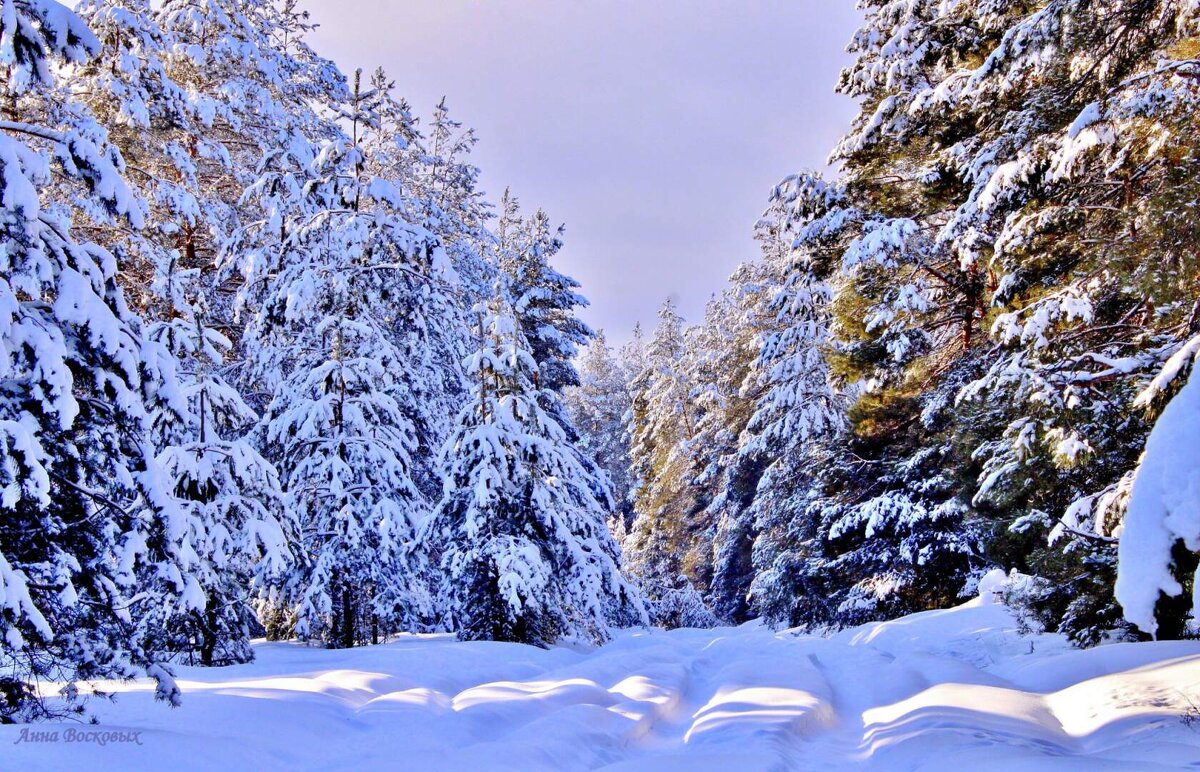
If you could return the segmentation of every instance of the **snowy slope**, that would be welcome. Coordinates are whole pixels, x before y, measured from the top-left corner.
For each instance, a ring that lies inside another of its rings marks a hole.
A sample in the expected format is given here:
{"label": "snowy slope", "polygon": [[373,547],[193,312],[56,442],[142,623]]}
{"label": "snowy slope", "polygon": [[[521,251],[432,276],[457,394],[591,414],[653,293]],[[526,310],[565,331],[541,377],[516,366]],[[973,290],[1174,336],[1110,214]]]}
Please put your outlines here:
{"label": "snowy slope", "polygon": [[[1020,636],[1007,608],[975,601],[961,607],[848,630],[828,638],[775,633],[754,624],[732,629],[630,632],[591,652],[482,642],[460,643],[443,636],[407,637],[389,645],[335,652],[286,644],[259,644],[255,664],[217,669],[181,669],[184,706],[173,711],[153,702],[150,683],[123,685],[116,704],[94,703],[105,730],[141,730],[140,743],[18,742],[22,727],[0,727],[0,770],[204,769],[692,770],[943,769],[951,770],[1068,769],[1200,769],[1200,728],[1181,721],[1191,702],[1200,705],[1200,643],[1117,644],[1086,651],[1069,649],[1057,636]],[[35,729],[64,732],[68,724]]]}

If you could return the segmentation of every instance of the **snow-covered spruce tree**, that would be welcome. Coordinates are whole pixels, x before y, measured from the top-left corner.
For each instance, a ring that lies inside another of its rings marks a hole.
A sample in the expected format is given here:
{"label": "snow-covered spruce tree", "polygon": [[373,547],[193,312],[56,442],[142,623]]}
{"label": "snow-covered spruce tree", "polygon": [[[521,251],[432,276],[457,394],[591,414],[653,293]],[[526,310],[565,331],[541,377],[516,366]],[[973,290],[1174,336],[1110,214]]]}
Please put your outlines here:
{"label": "snow-covered spruce tree", "polygon": [[628,439],[624,429],[624,419],[631,406],[630,377],[608,344],[604,333],[598,329],[582,356],[579,367],[579,386],[567,388],[563,393],[570,420],[578,433],[580,450],[592,459],[607,476],[611,485],[614,508],[613,517],[619,520],[619,530],[627,529],[633,509]]}
{"label": "snow-covered spruce tree", "polygon": [[560,423],[542,409],[537,366],[502,288],[494,299],[480,309],[480,348],[466,364],[477,390],[474,399],[460,415],[458,425],[444,452],[446,489],[439,505],[422,530],[424,542],[440,562],[441,580],[438,594],[448,603],[449,624],[463,640],[503,640],[547,646],[567,636],[599,643],[607,639],[613,626],[646,623],[638,592],[620,575],[616,547],[604,521],[606,514],[590,493],[590,473],[581,464]]}
{"label": "snow-covered spruce tree", "polygon": [[[505,190],[501,203],[499,267],[508,275],[508,283],[514,299],[514,309],[525,333],[533,356],[539,368],[541,386],[554,394],[566,387],[579,385],[579,378],[573,362],[579,347],[590,340],[593,331],[576,316],[576,309],[586,307],[589,301],[576,291],[580,286],[578,282],[554,269],[550,262],[563,246],[563,226],[553,227],[547,214],[540,209],[526,219],[521,218],[517,199]],[[547,405],[547,409],[561,413],[559,407]]]}
{"label": "snow-covered spruce tree", "polygon": [[[402,401],[406,416],[413,424],[418,444],[413,453],[413,478],[425,498],[436,502],[442,485],[438,455],[452,429],[455,416],[470,396],[461,363],[469,355],[474,339],[468,312],[484,291],[478,283],[490,281],[495,273],[482,255],[491,248],[495,238],[485,229],[486,209],[474,187],[478,170],[430,156],[405,103],[392,97],[393,84],[380,68],[371,76],[370,89],[381,96],[376,111],[377,125],[364,137],[367,172],[397,184],[406,203],[405,217],[431,231],[442,245],[447,257],[429,274],[406,273],[398,277],[412,297],[425,298],[411,309],[397,314],[392,326],[394,337],[405,354],[406,366],[396,377],[411,396]],[[454,137],[442,135],[449,131],[443,105],[439,109],[440,123],[436,123],[437,145],[447,147],[452,154],[464,152]],[[444,176],[435,186],[431,178],[431,169]]]}
{"label": "snow-covered spruce tree", "polygon": [[635,482],[635,516],[625,547],[627,562],[631,573],[648,591],[648,598],[656,597],[648,584],[672,581],[683,571],[683,544],[682,522],[675,512],[666,512],[664,498],[677,497],[687,478],[686,469],[675,472],[668,480],[667,467],[675,460],[675,467],[686,466],[686,459],[681,463],[675,450],[689,437],[691,416],[688,400],[689,388],[684,379],[684,322],[669,297],[659,312],[659,323],[645,353],[645,365],[632,382],[632,406],[625,416],[630,443],[631,475]]}
{"label": "snow-covered spruce tree", "polygon": [[[647,367],[647,343],[640,321],[635,323],[630,339],[616,352],[618,362],[625,384],[626,397],[623,401],[628,402],[621,424],[621,439],[626,449],[626,455],[630,453],[632,438],[629,430],[632,417],[633,402],[636,394],[634,383]],[[632,471],[632,457],[630,457],[630,465],[625,471],[628,486],[627,505],[628,512],[625,518],[624,529],[627,535],[636,514],[633,509],[635,494],[638,482]]]}
{"label": "snow-covered spruce tree", "polygon": [[[765,392],[769,386],[780,394],[776,412],[790,412],[773,420],[790,422],[773,441],[781,445],[783,436],[801,446],[808,436],[798,437],[803,409],[817,414],[834,403],[818,341],[805,348],[790,338],[762,354],[763,342],[791,325],[814,336],[812,327],[811,300],[798,289],[786,291],[779,286],[786,266],[780,254],[772,253],[762,262],[741,266],[732,278],[733,286],[709,304],[703,324],[684,331],[678,317],[668,308],[648,352],[646,370],[635,383],[636,393],[631,412],[632,455],[639,481],[635,521],[627,541],[633,572],[664,609],[676,603],[668,599],[683,593],[707,598],[722,619],[737,621],[748,617],[758,517],[764,512],[786,523],[794,513],[779,509],[787,476],[781,472],[764,487],[759,507],[754,507],[761,477],[768,468],[766,443],[747,430],[757,411],[767,413]],[[789,357],[807,356],[813,372],[802,372]],[[815,379],[826,402],[817,405],[815,384],[801,395],[800,382],[811,385]],[[808,461],[798,454],[778,464],[781,470]],[[783,390],[791,388],[791,402],[785,403]],[[814,404],[801,404],[804,395]],[[772,384],[764,367],[776,378]]]}
{"label": "snow-covered spruce tree", "polygon": [[[420,443],[410,413],[423,409],[402,377],[411,353],[397,334],[398,327],[418,325],[444,256],[433,235],[403,218],[407,203],[397,185],[370,174],[365,150],[379,125],[377,109],[388,94],[363,86],[360,72],[339,111],[347,132],[322,146],[302,179],[293,169],[301,154],[286,149],[269,155],[248,197],[260,197],[270,223],[245,237],[260,238],[261,263],[274,268],[260,279],[267,290],[261,308],[251,320],[245,340],[257,377],[274,392],[263,420],[263,440],[282,470],[288,505],[297,513],[302,531],[302,563],[279,590],[278,601],[295,603],[295,634],[344,648],[393,630],[418,629],[430,621],[425,558],[411,544],[415,527],[429,507],[414,481],[413,453]],[[245,291],[257,291],[257,274]]]}
{"label": "snow-covered spruce tree", "polygon": [[590,340],[593,332],[577,315],[576,309],[588,306],[588,300],[575,291],[581,286],[576,280],[557,271],[550,262],[562,247],[563,226],[552,228],[548,215],[540,209],[528,218],[522,218],[516,198],[505,189],[497,231],[497,264],[511,293],[516,321],[525,336],[536,365],[540,407],[563,427],[570,449],[589,478],[588,490],[596,505],[612,515],[619,507],[613,496],[612,482],[593,456],[579,448],[579,437],[564,400],[563,391],[580,383],[575,361],[579,347]]}
{"label": "snow-covered spruce tree", "polygon": [[794,204],[812,178],[801,175],[785,181],[774,190],[770,206],[755,229],[771,279],[779,284],[763,301],[760,346],[742,388],[754,397],[753,413],[740,440],[735,464],[744,470],[751,488],[738,514],[742,531],[753,534],[751,598],[754,610],[770,623],[788,625],[836,623],[836,588],[824,582],[827,528],[813,504],[821,471],[831,458],[827,449],[844,441],[845,401],[833,384],[828,363],[832,292],[812,254],[794,247],[798,234],[793,230]]}
{"label": "snow-covered spruce tree", "polygon": [[625,544],[635,516],[634,500],[636,481],[632,474],[628,425],[634,394],[633,382],[645,369],[645,341],[639,322],[634,328],[630,341],[614,352],[608,346],[603,332],[597,332],[580,361],[580,386],[564,389],[565,404],[571,424],[579,434],[579,448],[586,457],[592,458],[608,479],[613,512],[610,518],[610,528],[619,544]]}
{"label": "snow-covered spruce tree", "polygon": [[[475,132],[451,117],[445,98],[436,105],[430,120],[424,127],[405,100],[389,97],[379,106],[379,128],[370,135],[372,145],[368,154],[368,167],[375,176],[392,181],[402,189],[408,208],[406,216],[438,237],[447,259],[438,272],[439,282],[452,284],[452,292],[434,292],[430,298],[438,306],[425,308],[424,322],[399,334],[421,336],[420,350],[404,375],[427,407],[422,414],[410,416],[417,424],[420,445],[414,457],[420,467],[415,479],[424,494],[434,501],[442,492],[437,457],[469,392],[462,364],[475,345],[471,309],[490,295],[498,273],[495,256],[497,236],[487,227],[493,211],[479,186],[480,171],[468,158],[477,141]],[[392,92],[393,85],[380,69],[372,76],[372,90]]]}
{"label": "snow-covered spruce tree", "polygon": [[[0,404],[0,651],[0,722],[29,720],[60,711],[79,711],[77,681],[149,674],[158,680],[158,696],[176,703],[179,693],[143,625],[147,610],[167,605],[185,610],[203,609],[205,597],[192,571],[198,567],[189,517],[179,509],[153,459],[145,402],[168,403],[183,412],[169,355],[144,339],[140,321],[127,307],[117,283],[118,261],[107,251],[72,234],[73,204],[86,205],[88,218],[143,226],[146,207],[123,178],[124,163],[92,116],[54,79],[55,68],[84,61],[100,51],[100,42],[77,15],[57,2],[12,0],[0,16],[0,63],[5,67],[5,96],[0,129]],[[63,682],[61,708],[48,706],[38,689],[47,681]],[[163,578],[159,586],[143,588],[138,580],[149,572]]]}
{"label": "snow-covered spruce tree", "polygon": [[[146,335],[175,358],[188,409],[180,414],[169,404],[157,404],[151,415],[159,460],[194,524],[193,538],[203,570],[197,574],[208,600],[203,611],[155,609],[148,627],[160,648],[183,653],[205,665],[250,659],[249,635],[255,624],[248,600],[256,573],[279,571],[289,558],[287,529],[282,526],[277,472],[241,437],[257,418],[221,372],[230,364],[231,342],[217,327],[227,327],[213,308],[215,246],[234,217],[225,193],[238,175],[218,122],[207,107],[213,97],[186,90],[171,79],[176,39],[159,27],[150,3],[139,0],[88,0],[79,11],[101,40],[101,54],[87,63],[72,80],[72,89],[112,128],[111,139],[146,192],[149,209],[144,229],[136,231],[95,222],[88,226],[94,237],[125,255],[120,278],[148,322]],[[149,586],[160,580],[150,576],[143,579]]]}
{"label": "snow-covered spruce tree", "polygon": [[296,522],[288,516],[275,467],[263,458],[244,435],[259,418],[220,374],[232,346],[227,338],[205,324],[208,312],[197,269],[179,269],[174,251],[156,274],[153,290],[173,312],[171,320],[148,324],[147,336],[172,353],[180,364],[180,379],[190,408],[183,422],[176,415],[158,416],[156,431],[165,447],[157,459],[195,530],[191,540],[202,562],[197,577],[206,599],[203,609],[169,613],[169,609],[151,609],[152,629],[162,638],[161,648],[187,653],[189,664],[218,665],[252,661],[251,634],[256,628],[252,600],[255,593],[264,590],[291,568],[297,533]]}
{"label": "snow-covered spruce tree", "polygon": [[636,322],[630,339],[618,352],[620,364],[626,375],[627,380],[631,382],[639,375],[646,370],[647,364],[646,352],[647,346],[645,335],[640,322]]}
{"label": "snow-covered spruce tree", "polygon": [[[587,306],[589,301],[577,292],[578,282],[553,268],[549,262],[563,246],[563,226],[552,228],[548,215],[540,209],[528,218],[522,218],[517,199],[506,189],[502,197],[497,232],[497,265],[506,277],[506,284],[512,294],[514,312],[538,367],[538,376],[543,409],[558,421],[572,441],[578,439],[561,396],[562,389],[580,384],[574,361],[580,346],[586,344],[593,333],[576,315],[576,309]],[[581,461],[593,471],[595,494],[603,499],[610,496],[609,486],[596,469],[592,459],[581,456]]]}

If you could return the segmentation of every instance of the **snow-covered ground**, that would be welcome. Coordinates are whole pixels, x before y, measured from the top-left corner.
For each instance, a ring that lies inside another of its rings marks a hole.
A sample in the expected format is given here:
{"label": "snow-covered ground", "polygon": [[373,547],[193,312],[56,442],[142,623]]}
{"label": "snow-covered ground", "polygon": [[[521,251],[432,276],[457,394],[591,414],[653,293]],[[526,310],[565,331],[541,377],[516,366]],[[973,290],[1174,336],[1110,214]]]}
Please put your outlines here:
{"label": "snow-covered ground", "polygon": [[[1022,637],[1006,608],[976,601],[960,607],[852,629],[828,638],[775,633],[754,624],[732,629],[628,632],[599,650],[541,649],[498,643],[460,643],[446,636],[409,637],[387,645],[338,652],[285,644],[260,644],[254,664],[220,669],[181,668],[184,705],[174,711],[153,702],[149,684],[120,685],[116,703],[94,704],[102,724],[0,727],[0,770],[254,769],[569,770],[708,770],[929,769],[962,771],[1051,769],[1200,769],[1200,724],[1182,720],[1200,701],[1200,643],[1188,642],[1110,645],[1087,651],[1072,650],[1055,636]],[[130,733],[102,746],[83,733],[93,730]],[[58,732],[57,741],[21,741],[23,731]]]}

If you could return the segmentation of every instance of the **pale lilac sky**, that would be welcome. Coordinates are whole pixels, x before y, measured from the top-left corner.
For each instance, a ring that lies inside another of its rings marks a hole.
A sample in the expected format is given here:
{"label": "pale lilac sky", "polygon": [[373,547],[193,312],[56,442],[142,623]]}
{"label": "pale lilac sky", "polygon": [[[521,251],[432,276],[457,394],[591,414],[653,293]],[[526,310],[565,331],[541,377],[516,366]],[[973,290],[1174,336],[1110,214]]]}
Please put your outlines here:
{"label": "pale lilac sky", "polygon": [[772,186],[787,173],[824,164],[828,152],[854,113],[853,102],[833,93],[838,71],[848,60],[843,51],[860,18],[849,0],[306,0],[319,27],[309,42],[348,71],[382,65],[422,118],[444,94],[454,116],[479,132],[476,162],[482,169],[484,186],[494,201],[508,184],[527,210],[540,205],[567,228],[566,246],[558,261],[559,269],[580,279],[592,304],[583,317],[618,341],[626,338],[636,320],[651,328],[664,297],[675,294],[688,320],[699,320],[705,303],[738,263],[757,254],[750,234]]}

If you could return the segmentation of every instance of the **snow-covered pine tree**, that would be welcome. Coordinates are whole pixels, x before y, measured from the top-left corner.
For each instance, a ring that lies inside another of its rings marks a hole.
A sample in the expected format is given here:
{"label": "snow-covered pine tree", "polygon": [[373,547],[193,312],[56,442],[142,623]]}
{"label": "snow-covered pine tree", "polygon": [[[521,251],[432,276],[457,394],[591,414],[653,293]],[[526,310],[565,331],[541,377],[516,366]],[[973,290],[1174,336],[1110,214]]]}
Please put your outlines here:
{"label": "snow-covered pine tree", "polygon": [[[176,703],[179,692],[143,624],[146,611],[165,605],[202,610],[206,599],[192,571],[198,567],[189,524],[154,462],[145,402],[152,401],[185,411],[169,356],[144,340],[139,318],[128,309],[117,281],[119,265],[111,252],[75,237],[71,227],[76,205],[85,206],[87,218],[141,228],[147,209],[123,178],[124,163],[101,127],[55,78],[57,68],[83,62],[100,52],[100,41],[74,12],[57,2],[12,0],[0,16],[0,62],[5,68],[3,118],[0,122],[0,312],[0,474],[2,521],[0,528],[0,721],[25,721],[48,713],[39,689],[47,681],[59,681],[67,709],[79,711],[77,681],[148,674],[159,680],[158,696]],[[157,588],[138,586],[148,571],[164,578]]]}
{"label": "snow-covered pine tree", "polygon": [[413,159],[415,173],[408,187],[423,216],[422,224],[439,237],[445,248],[462,292],[464,310],[468,312],[491,295],[498,269],[493,258],[496,247],[496,235],[486,225],[493,216],[492,209],[479,186],[480,169],[470,162],[469,156],[478,140],[473,129],[463,129],[462,123],[451,117],[444,97],[435,108],[426,137],[418,135],[410,144],[407,155]]}
{"label": "snow-covered pine tree", "polygon": [[843,625],[948,604],[971,592],[981,566],[978,536],[958,478],[971,453],[958,446],[945,409],[971,370],[975,349],[981,346],[981,300],[986,277],[982,267],[935,237],[947,214],[947,181],[934,171],[924,137],[951,137],[956,124],[913,124],[905,111],[913,96],[978,52],[979,31],[927,23],[948,5],[920,0],[912,4],[870,0],[864,4],[866,23],[850,44],[857,61],[841,75],[840,91],[861,100],[862,110],[833,155],[845,171],[836,185],[810,174],[792,178],[787,208],[798,243],[833,287],[831,372],[854,395],[848,413],[850,429],[825,460],[803,523],[819,527],[797,529],[798,544],[819,538],[823,564],[815,574],[830,587],[826,620]]}
{"label": "snow-covered pine tree", "polygon": [[301,566],[286,582],[280,598],[296,603],[296,635],[346,647],[391,631],[422,628],[431,616],[424,556],[411,548],[414,530],[429,508],[414,480],[413,453],[420,441],[410,414],[423,409],[402,376],[411,352],[397,335],[398,329],[420,329],[423,310],[445,257],[434,235],[404,218],[409,206],[397,185],[371,174],[366,150],[379,127],[378,110],[388,93],[365,87],[359,73],[343,104],[336,105],[347,132],[322,146],[302,179],[293,168],[301,156],[288,148],[267,156],[260,182],[250,188],[249,197],[261,197],[269,227],[256,228],[246,239],[261,238],[259,263],[272,269],[252,277],[246,292],[256,292],[260,280],[267,289],[261,308],[251,321],[246,338],[256,375],[274,391],[263,422],[263,440],[281,467],[289,505],[300,519],[304,553]]}
{"label": "snow-covered pine tree", "polygon": [[[708,496],[707,515],[713,530],[712,581],[709,595],[716,613],[723,619],[742,622],[751,615],[750,586],[756,574],[753,563],[755,545],[759,540],[758,508],[754,506],[761,481],[773,462],[751,427],[756,416],[761,419],[768,389],[773,387],[773,363],[786,350],[772,344],[793,322],[792,315],[804,308],[782,285],[791,265],[791,235],[783,232],[769,212],[755,229],[762,251],[761,260],[741,265],[732,275],[724,312],[709,325],[722,325],[727,332],[714,338],[715,353],[711,354],[713,377],[697,376],[701,380],[714,380],[724,406],[720,412],[721,440],[712,444],[721,450],[709,460],[713,490]],[[790,511],[777,500],[762,508],[782,520],[790,520]],[[764,485],[763,490],[782,498],[788,476]],[[785,466],[790,469],[804,468],[799,456]],[[814,353],[819,361],[821,352],[814,345]]]}
{"label": "snow-covered pine tree", "polygon": [[[871,0],[864,4],[866,23],[850,44],[857,61],[841,75],[840,91],[861,100],[861,112],[833,155],[845,171],[836,185],[807,174],[794,179],[796,190],[788,207],[798,240],[833,286],[834,351],[829,358],[834,377],[853,390],[846,459],[826,465],[837,472],[819,485],[827,503],[815,503],[835,562],[823,572],[854,591],[840,603],[848,621],[948,603],[969,592],[981,566],[976,513],[960,483],[972,461],[967,435],[954,425],[953,395],[977,370],[976,357],[986,342],[981,334],[988,277],[984,266],[966,255],[981,248],[982,237],[972,232],[951,243],[938,236],[952,214],[959,181],[948,168],[969,145],[955,145],[971,128],[935,110],[943,93],[934,86],[956,84],[965,64],[979,57],[997,34],[996,15],[1021,13],[1025,7],[987,3],[896,2]],[[899,556],[890,567],[875,558]],[[913,119],[923,104],[932,112]],[[944,16],[965,13],[952,24]]]}
{"label": "snow-covered pine tree", "polygon": [[[803,448],[821,463],[785,461],[779,470],[791,479],[760,483],[759,494],[790,500],[788,512],[768,507],[761,510],[759,598],[780,610],[776,618],[820,624],[848,624],[951,603],[969,589],[980,564],[977,532],[968,525],[969,509],[961,502],[951,460],[952,438],[944,411],[963,375],[957,374],[974,339],[972,315],[961,315],[959,283],[937,267],[947,260],[910,220],[873,216],[875,185],[855,175],[868,173],[852,163],[844,181],[833,185],[812,174],[795,175],[777,189],[773,206],[783,231],[793,234],[796,261],[785,284],[798,300],[796,325],[786,332],[795,338],[780,350],[780,390],[766,393],[766,426],[780,415],[798,430],[835,428],[840,421],[829,379],[850,395],[849,430],[824,447],[814,442]],[[943,375],[940,368],[950,368],[944,382],[930,383],[929,372]],[[827,333],[829,337],[822,362],[815,354]],[[817,577],[821,583],[805,590],[803,576]],[[817,474],[813,480],[791,474],[809,468]],[[825,600],[815,606],[793,603],[800,598]],[[921,289],[937,287],[928,303]]]}
{"label": "snow-covered pine tree", "polygon": [[156,272],[172,251],[180,253],[174,261],[186,270],[205,268],[210,276],[216,240],[232,217],[219,181],[232,175],[228,150],[210,136],[212,132],[205,122],[210,108],[203,98],[173,80],[169,66],[176,40],[160,27],[150,0],[84,0],[78,11],[102,42],[100,54],[83,65],[71,80],[73,91],[108,128],[111,142],[121,151],[133,180],[149,205],[146,227],[136,232],[94,224],[98,239],[113,249],[120,248],[128,255],[122,262],[121,280],[132,302],[145,317],[168,319],[173,311],[151,292]]}
{"label": "snow-covered pine tree", "polygon": [[757,263],[740,266],[731,278],[732,286],[708,303],[703,324],[689,332],[686,365],[691,386],[689,397],[695,417],[695,434],[689,445],[691,464],[687,524],[694,561],[701,564],[693,575],[717,614],[729,622],[746,615],[745,597],[750,577],[749,555],[752,538],[738,528],[736,513],[746,492],[743,487],[744,470],[734,463],[739,439],[752,412],[753,402],[744,395],[741,387],[756,351],[753,307],[757,293],[752,276],[763,267]]}
{"label": "snow-covered pine tree", "polygon": [[626,428],[630,438],[631,473],[635,481],[635,518],[625,544],[626,564],[651,604],[656,624],[702,626],[716,621],[704,606],[695,584],[706,570],[706,556],[688,529],[688,520],[694,506],[691,488],[694,472],[689,443],[695,438],[695,412],[691,399],[684,321],[669,297],[658,313],[660,321],[646,350],[646,369],[633,380],[634,394]]}
{"label": "snow-covered pine tree", "polygon": [[[264,158],[283,147],[307,163],[316,145],[332,134],[322,106],[344,97],[345,79],[333,63],[317,55],[303,40],[312,25],[294,0],[165,0],[155,8],[153,18],[161,30],[165,74],[188,95],[190,113],[185,123],[154,122],[146,131],[133,126],[121,136],[134,152],[153,192],[153,219],[162,247],[179,249],[182,268],[200,268],[210,313],[209,325],[227,334],[238,348],[247,315],[238,313],[240,278],[268,271],[254,262],[263,255],[240,238],[271,218],[258,198],[242,196],[247,187],[261,180]],[[233,381],[253,406],[261,407],[265,390],[238,370]],[[118,27],[112,41],[120,55],[128,43]],[[94,0],[100,9],[110,5],[109,0]],[[155,74],[143,66],[143,81]]]}
{"label": "snow-covered pine tree", "polygon": [[[977,499],[1013,513],[1026,538],[1050,536],[1051,547],[1033,551],[1034,564],[1050,580],[1032,605],[1039,618],[1087,644],[1102,640],[1122,620],[1112,594],[1117,558],[1116,537],[1155,409],[1143,413],[1137,398],[1161,365],[1188,341],[1195,297],[1197,217],[1192,209],[1200,137],[1195,128],[1194,50],[1200,23],[1194,3],[1113,1],[1102,6],[1066,2],[1014,20],[952,107],[971,119],[990,114],[979,126],[979,150],[962,159],[977,175],[969,196],[944,228],[948,240],[970,228],[987,234],[992,246],[989,263],[996,275],[994,336],[1005,348],[964,394],[963,404],[984,412],[989,402],[1009,405],[1002,435],[978,450],[985,463]],[[1158,634],[1169,637],[1184,634],[1190,602],[1180,597],[1161,609]],[[1047,59],[1032,57],[1020,41],[1057,52]],[[1183,564],[1178,580],[1191,582]],[[1006,86],[1021,72],[1020,87]]]}
{"label": "snow-covered pine tree", "polygon": [[[911,292],[904,315],[871,318],[892,327],[896,318],[958,308],[946,321],[976,319],[1000,346],[974,348],[932,370],[928,417],[959,427],[942,467],[974,488],[970,507],[990,532],[987,552],[997,562],[1046,575],[1044,591],[1028,599],[1036,616],[1085,643],[1099,641],[1121,618],[1111,596],[1116,556],[1115,536],[1149,424],[1132,403],[1148,379],[1188,338],[1187,317],[1194,297],[1194,273],[1194,216],[1181,203],[1194,195],[1193,56],[1198,11],[1192,3],[1133,0],[1098,3],[1067,0],[1043,5],[979,3],[871,3],[866,26],[856,39],[857,64],[843,77],[843,90],[867,100],[855,130],[839,148],[847,169],[846,191],[856,210],[841,221],[860,220],[868,226],[856,243],[903,265],[912,256],[948,277],[977,278],[954,288],[954,298]],[[880,285],[905,298],[903,285]]]}
{"label": "snow-covered pine tree", "polygon": [[[799,243],[834,290],[829,369],[853,396],[847,458],[824,465],[843,472],[817,481],[814,517],[842,536],[825,545],[848,559],[821,571],[838,586],[854,583],[864,538],[918,557],[912,577],[941,575],[944,582],[881,614],[952,599],[952,582],[971,578],[977,547],[986,548],[985,560],[1046,575],[1028,601],[1035,615],[1085,643],[1098,640],[1120,620],[1111,596],[1117,529],[1150,422],[1133,401],[1159,366],[1185,344],[1194,296],[1194,216],[1184,203],[1195,194],[1194,60],[1197,20],[1196,4],[1141,0],[1072,0],[1043,4],[870,0],[862,4],[867,22],[850,44],[857,61],[843,74],[839,90],[861,100],[863,110],[833,156],[843,169],[837,185],[802,176],[786,212]],[[958,565],[938,572],[926,551],[957,544]],[[1167,635],[1180,632],[1186,603],[1160,617]],[[926,524],[902,539],[878,527],[885,522]]]}
{"label": "snow-covered pine tree", "polygon": [[458,425],[444,452],[446,488],[434,515],[423,528],[423,540],[441,563],[440,596],[449,600],[449,623],[463,640],[504,640],[547,646],[565,637],[603,643],[613,628],[647,621],[637,592],[619,572],[617,547],[605,523],[606,513],[590,494],[591,473],[582,465],[562,426],[541,407],[543,394],[536,363],[516,319],[505,289],[499,286],[495,298],[480,308],[480,348],[466,364],[477,390],[471,403],[460,415]]}
{"label": "snow-covered pine tree", "polygon": [[[220,127],[207,107],[213,97],[182,88],[171,79],[176,39],[160,28],[150,3],[143,0],[87,0],[79,11],[101,40],[101,52],[72,78],[72,88],[111,129],[111,138],[147,194],[149,209],[145,228],[135,231],[98,222],[88,224],[93,236],[124,256],[120,278],[147,320],[147,337],[174,357],[189,410],[179,413],[173,405],[158,403],[152,411],[155,445],[171,485],[190,517],[201,569],[197,574],[208,601],[204,611],[155,609],[147,626],[160,648],[187,654],[205,665],[250,659],[249,634],[254,625],[248,597],[256,574],[280,570],[289,558],[289,530],[280,525],[281,505],[276,471],[241,436],[257,418],[221,373],[230,364],[231,342],[217,327],[227,327],[212,308],[216,245],[235,216],[224,195],[238,175]],[[149,575],[143,582],[151,587],[161,580]],[[211,73],[205,86],[218,92]]]}
{"label": "snow-covered pine tree", "polygon": [[[809,179],[801,176],[785,180],[774,192],[770,206],[756,227],[763,262],[756,281],[743,292],[752,300],[753,328],[758,331],[756,354],[741,383],[741,393],[753,406],[730,466],[727,520],[731,538],[722,542],[729,557],[718,556],[718,572],[730,572],[740,589],[747,573],[752,584],[741,593],[750,596],[754,610],[770,623],[788,625],[832,621],[826,590],[812,580],[823,572],[823,529],[809,505],[824,446],[835,443],[845,423],[843,399],[833,385],[826,357],[830,340],[831,292],[809,253],[794,247],[797,235],[791,227],[791,205],[798,190],[792,183]],[[746,539],[751,541],[750,570],[744,568]]]}

